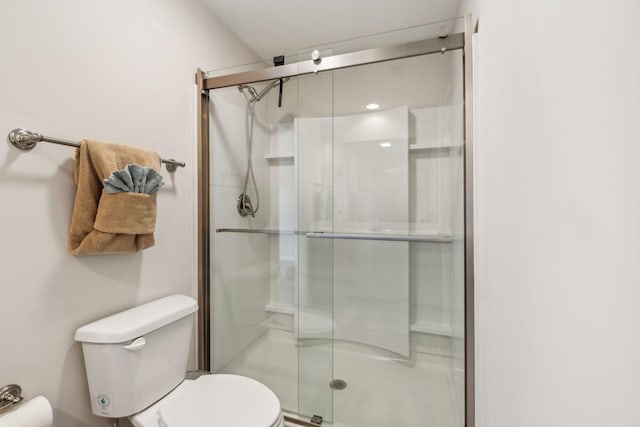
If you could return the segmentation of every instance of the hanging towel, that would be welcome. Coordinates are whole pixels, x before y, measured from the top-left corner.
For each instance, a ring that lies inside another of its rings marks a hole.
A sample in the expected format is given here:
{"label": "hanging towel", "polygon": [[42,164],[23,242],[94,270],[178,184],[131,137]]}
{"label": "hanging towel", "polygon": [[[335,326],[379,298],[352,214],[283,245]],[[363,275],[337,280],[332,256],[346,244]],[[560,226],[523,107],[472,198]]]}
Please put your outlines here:
{"label": "hanging towel", "polygon": [[105,189],[108,193],[130,192],[148,194],[156,194],[161,186],[164,185],[161,175],[152,168],[142,166],[134,164],[129,164],[122,170],[114,171],[110,174],[109,178],[103,181]]}
{"label": "hanging towel", "polygon": [[128,165],[133,164],[158,170],[160,166],[160,158],[158,154],[151,151],[123,145],[90,140],[83,140],[76,151],[75,178],[77,189],[69,236],[69,251],[75,255],[121,253],[129,253],[141,251],[154,245],[154,233],[156,217],[156,195],[125,192],[110,194],[103,188],[103,181],[109,178],[112,172],[123,170]]}

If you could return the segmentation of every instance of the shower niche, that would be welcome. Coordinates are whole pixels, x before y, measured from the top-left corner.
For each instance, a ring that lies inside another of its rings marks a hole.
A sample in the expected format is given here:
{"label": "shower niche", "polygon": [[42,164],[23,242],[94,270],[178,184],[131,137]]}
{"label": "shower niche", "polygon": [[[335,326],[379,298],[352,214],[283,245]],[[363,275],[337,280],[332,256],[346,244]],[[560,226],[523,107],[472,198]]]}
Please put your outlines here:
{"label": "shower niche", "polygon": [[[277,394],[290,419],[308,420],[315,415],[338,426],[388,425],[448,427],[464,425],[464,286],[464,152],[463,59],[461,49],[443,53],[419,55],[346,68],[296,75],[281,84],[271,80],[209,90],[211,330],[210,355],[211,371],[245,375],[261,381]],[[238,213],[238,196],[247,193],[257,213],[243,216]],[[246,85],[265,95],[253,104]],[[365,401],[372,411],[360,411]],[[366,108],[373,103],[380,105],[376,110]],[[309,56],[303,51],[300,61]]]}

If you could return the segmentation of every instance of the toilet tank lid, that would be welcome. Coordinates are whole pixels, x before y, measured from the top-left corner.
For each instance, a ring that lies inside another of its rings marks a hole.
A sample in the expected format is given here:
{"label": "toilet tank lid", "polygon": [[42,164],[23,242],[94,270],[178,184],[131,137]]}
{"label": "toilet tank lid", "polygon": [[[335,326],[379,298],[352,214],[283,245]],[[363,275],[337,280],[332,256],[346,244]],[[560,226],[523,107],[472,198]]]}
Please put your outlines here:
{"label": "toilet tank lid", "polygon": [[193,298],[183,295],[172,295],[114,314],[81,327],[75,332],[75,341],[90,343],[121,343],[141,336],[195,312],[198,308],[197,303]]}

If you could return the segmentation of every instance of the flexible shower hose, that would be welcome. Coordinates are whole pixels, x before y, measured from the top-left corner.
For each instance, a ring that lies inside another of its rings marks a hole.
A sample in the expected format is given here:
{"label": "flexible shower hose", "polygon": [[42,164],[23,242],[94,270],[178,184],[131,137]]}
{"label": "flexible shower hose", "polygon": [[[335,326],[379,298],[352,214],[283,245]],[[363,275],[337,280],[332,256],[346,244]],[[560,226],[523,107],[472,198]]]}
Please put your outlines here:
{"label": "flexible shower hose", "polygon": [[[247,168],[242,195],[239,196],[238,205],[238,211],[242,216],[246,216],[250,215],[254,218],[259,209],[259,193],[256,182],[252,165],[253,126],[255,103],[258,101],[254,98],[248,100],[245,116],[247,155]],[[253,185],[256,197],[256,203],[254,207],[247,194],[248,185],[250,177]]]}

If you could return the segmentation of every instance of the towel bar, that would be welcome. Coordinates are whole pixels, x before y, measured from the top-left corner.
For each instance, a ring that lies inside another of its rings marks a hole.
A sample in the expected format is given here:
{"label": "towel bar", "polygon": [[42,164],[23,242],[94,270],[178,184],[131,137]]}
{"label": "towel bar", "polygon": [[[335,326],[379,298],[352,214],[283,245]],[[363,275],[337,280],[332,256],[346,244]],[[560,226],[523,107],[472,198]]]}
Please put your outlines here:
{"label": "towel bar", "polygon": [[[49,137],[32,131],[20,128],[18,128],[11,131],[8,136],[9,142],[15,147],[24,151],[28,151],[34,148],[38,142],[48,142],[60,145],[75,147],[80,147],[79,143],[62,139]],[[161,159],[162,163],[166,164],[166,167],[169,172],[175,172],[178,166],[183,167],[187,166],[184,162],[180,162],[173,159]]]}

